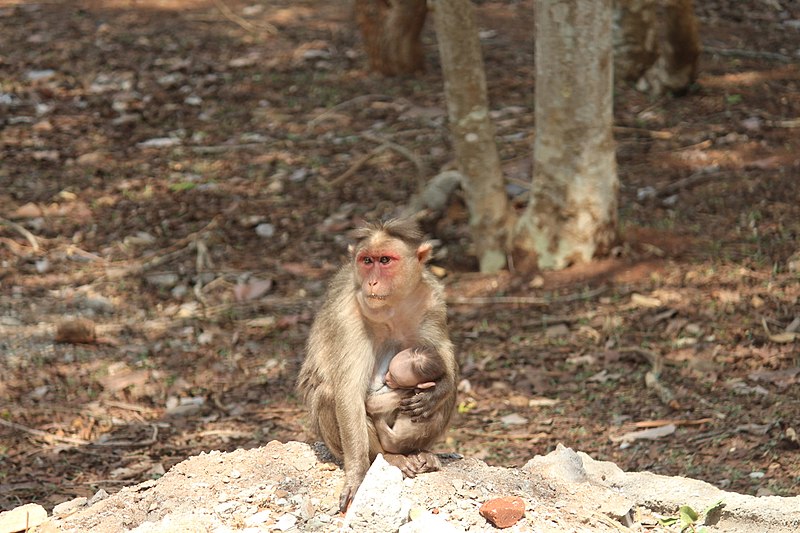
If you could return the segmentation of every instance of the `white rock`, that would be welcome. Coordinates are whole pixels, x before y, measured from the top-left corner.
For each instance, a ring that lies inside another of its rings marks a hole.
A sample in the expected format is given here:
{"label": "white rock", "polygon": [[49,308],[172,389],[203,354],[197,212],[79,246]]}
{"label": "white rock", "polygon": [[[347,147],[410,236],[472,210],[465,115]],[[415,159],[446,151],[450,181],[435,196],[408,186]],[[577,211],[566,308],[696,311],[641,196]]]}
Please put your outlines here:
{"label": "white rock", "polygon": [[44,522],[47,518],[47,511],[40,505],[31,503],[0,513],[0,532],[5,533],[13,533],[26,531]]}

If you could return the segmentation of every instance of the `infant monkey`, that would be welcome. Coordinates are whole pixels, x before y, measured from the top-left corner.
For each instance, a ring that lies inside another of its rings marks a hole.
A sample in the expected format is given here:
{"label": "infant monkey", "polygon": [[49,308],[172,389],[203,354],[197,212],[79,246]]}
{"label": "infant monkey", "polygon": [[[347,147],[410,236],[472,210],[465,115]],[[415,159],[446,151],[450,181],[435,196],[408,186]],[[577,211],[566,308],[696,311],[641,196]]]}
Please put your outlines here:
{"label": "infant monkey", "polygon": [[401,351],[392,357],[385,378],[385,385],[368,396],[366,403],[367,413],[373,420],[381,446],[387,453],[403,453],[409,450],[420,450],[431,441],[431,435],[439,432],[449,415],[446,411],[440,410],[431,417],[423,421],[412,422],[411,417],[399,413],[400,401],[413,395],[415,390],[432,388],[436,385],[435,381],[445,375],[446,369],[440,357],[420,349],[409,348]]}

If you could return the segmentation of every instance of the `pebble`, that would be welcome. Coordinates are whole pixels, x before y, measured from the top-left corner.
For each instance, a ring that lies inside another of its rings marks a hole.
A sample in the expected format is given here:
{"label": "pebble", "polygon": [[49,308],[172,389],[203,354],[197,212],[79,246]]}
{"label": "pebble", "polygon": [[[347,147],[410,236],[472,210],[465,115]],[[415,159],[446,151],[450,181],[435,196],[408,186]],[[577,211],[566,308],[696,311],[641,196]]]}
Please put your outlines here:
{"label": "pebble", "polygon": [[69,515],[77,511],[87,505],[88,499],[85,497],[79,497],[68,501],[60,503],[53,508],[53,516],[62,517]]}
{"label": "pebble", "polygon": [[525,510],[525,501],[518,497],[504,497],[490,500],[484,503],[479,510],[480,514],[497,527],[503,529],[511,526],[515,524],[524,516]]}
{"label": "pebble", "polygon": [[297,517],[291,514],[287,513],[279,518],[276,523],[274,527],[281,531],[286,531],[294,527],[297,522]]}

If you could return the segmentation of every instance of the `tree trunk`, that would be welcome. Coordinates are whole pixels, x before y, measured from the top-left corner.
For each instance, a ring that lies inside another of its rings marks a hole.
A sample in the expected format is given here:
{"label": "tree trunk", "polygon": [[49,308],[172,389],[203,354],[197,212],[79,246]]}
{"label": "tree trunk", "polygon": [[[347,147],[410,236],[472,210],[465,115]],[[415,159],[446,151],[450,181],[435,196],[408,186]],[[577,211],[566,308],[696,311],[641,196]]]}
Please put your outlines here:
{"label": "tree trunk", "polygon": [[470,227],[473,241],[482,272],[496,271],[505,268],[510,219],[509,204],[505,190],[501,167],[495,141],[495,130],[490,118],[484,67],[473,7],[470,0],[433,0],[433,7],[436,32],[443,73],[450,128],[459,169],[464,178],[465,199],[470,215]]}
{"label": "tree trunk", "polygon": [[427,13],[427,0],[354,0],[355,17],[363,39],[370,69],[388,76],[407,75],[424,70],[424,55],[420,37]]}
{"label": "tree trunk", "polygon": [[639,90],[659,95],[667,91],[677,93],[683,92],[695,81],[700,50],[697,24],[692,0],[617,0],[615,8],[615,70],[618,78],[635,83]]}
{"label": "tree trunk", "polygon": [[607,252],[616,238],[618,183],[612,131],[612,0],[576,0],[569,2],[554,0],[536,0],[536,58],[534,171],[530,202],[517,224],[514,243],[517,265],[526,268],[560,269],[575,263],[590,261],[595,255]]}

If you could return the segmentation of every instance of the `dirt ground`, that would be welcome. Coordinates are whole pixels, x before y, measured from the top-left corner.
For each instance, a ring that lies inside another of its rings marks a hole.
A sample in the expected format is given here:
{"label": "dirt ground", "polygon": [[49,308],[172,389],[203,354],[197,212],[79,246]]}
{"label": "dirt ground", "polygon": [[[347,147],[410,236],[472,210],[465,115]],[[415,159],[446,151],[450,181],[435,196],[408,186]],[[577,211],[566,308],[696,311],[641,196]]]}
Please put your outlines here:
{"label": "dirt ground", "polygon": [[[361,220],[390,216],[430,175],[453,166],[433,33],[426,28],[427,73],[412,79],[385,79],[368,74],[347,2],[154,0],[43,2],[0,0],[0,477],[0,510],[35,501],[45,506],[159,477],[174,464],[201,451],[259,447],[269,441],[310,440],[293,387],[307,332],[326,283],[346,253],[343,233]],[[464,379],[453,427],[439,449],[515,467],[561,443],[626,469],[692,477],[738,493],[788,495],[800,494],[800,243],[800,6],[789,0],[696,0],[704,47],[698,84],[686,97],[653,99],[618,84],[615,102],[620,180],[621,241],[615,258],[540,276],[477,276],[467,231],[467,214],[459,197],[425,220],[425,230],[440,243],[436,260],[452,301],[449,317]],[[533,127],[533,13],[531,0],[478,2],[491,101],[510,192],[524,205]],[[96,323],[98,339],[86,343],[54,342],[63,320],[81,316]],[[655,354],[665,365],[656,386],[645,384]],[[663,430],[651,439],[620,436],[650,427]]]}

